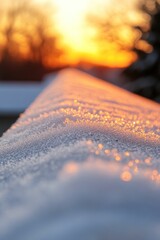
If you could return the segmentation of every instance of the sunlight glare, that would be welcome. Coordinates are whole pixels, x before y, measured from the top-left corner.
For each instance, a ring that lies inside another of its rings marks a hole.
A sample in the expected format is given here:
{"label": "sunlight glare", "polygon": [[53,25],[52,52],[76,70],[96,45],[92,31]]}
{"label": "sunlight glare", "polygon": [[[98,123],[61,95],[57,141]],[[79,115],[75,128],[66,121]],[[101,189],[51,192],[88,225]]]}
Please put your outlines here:
{"label": "sunlight glare", "polygon": [[[104,63],[108,65],[114,66],[118,63],[119,66],[123,67],[127,65],[136,57],[131,54],[125,53],[119,53],[121,55],[115,58],[115,50],[113,53],[113,49],[109,46],[107,47],[111,50],[107,53],[102,54],[100,51],[101,48],[100,43],[98,45],[96,42],[92,41],[95,35],[96,30],[87,23],[87,15],[92,13],[101,14],[99,15],[107,14],[107,9],[110,9],[111,3],[113,6],[113,2],[110,0],[80,0],[82,1],[76,0],[49,0],[54,4],[57,11],[56,18],[57,26],[59,30],[63,37],[62,42],[66,46],[68,53],[68,59],[77,59],[77,61],[84,59],[88,62],[87,58],[95,62]],[[134,0],[131,5],[128,0],[124,0],[123,8],[125,5],[127,9],[131,9],[137,0]],[[125,34],[128,39],[128,34],[124,33]]]}

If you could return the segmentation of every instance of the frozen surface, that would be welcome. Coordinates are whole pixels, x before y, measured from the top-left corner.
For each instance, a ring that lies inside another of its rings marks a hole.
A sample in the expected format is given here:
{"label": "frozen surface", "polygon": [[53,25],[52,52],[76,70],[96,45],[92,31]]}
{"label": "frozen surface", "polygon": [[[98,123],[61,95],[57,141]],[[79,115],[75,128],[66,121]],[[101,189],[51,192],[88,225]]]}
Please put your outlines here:
{"label": "frozen surface", "polygon": [[31,106],[0,140],[0,240],[7,240],[15,239],[20,240],[105,240],[122,240],[160,240],[160,123],[159,119],[160,113],[159,105],[139,97],[106,83],[74,70],[65,70],[60,73],[56,79],[37,99]]}
{"label": "frozen surface", "polygon": [[5,81],[0,82],[0,113],[1,115],[5,115],[18,114],[24,112],[24,111],[42,91],[48,84],[50,79],[48,78],[52,75],[52,80],[55,76],[54,74],[50,74],[45,77],[43,82],[42,83],[28,82],[20,82],[22,83],[16,82],[3,82]]}

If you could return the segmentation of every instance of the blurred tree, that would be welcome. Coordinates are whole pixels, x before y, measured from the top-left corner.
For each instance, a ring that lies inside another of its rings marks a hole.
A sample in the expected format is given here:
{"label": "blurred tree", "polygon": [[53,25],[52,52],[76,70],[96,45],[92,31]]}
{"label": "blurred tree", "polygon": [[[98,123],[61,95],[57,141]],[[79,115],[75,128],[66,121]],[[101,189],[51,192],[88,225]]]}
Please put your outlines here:
{"label": "blurred tree", "polygon": [[58,65],[58,57],[62,54],[62,50],[58,48],[57,42],[58,38],[58,35],[53,24],[52,17],[54,13],[52,7],[46,4],[46,5],[39,4],[35,2],[26,0],[6,0],[5,3],[2,3],[0,9],[0,17],[1,21],[0,28],[0,79],[4,80],[8,79],[25,80],[40,80],[43,75]]}
{"label": "blurred tree", "polygon": [[136,93],[148,98],[153,99],[160,102],[160,1],[156,0],[146,0],[139,6],[143,13],[147,14],[150,20],[149,20],[148,24],[142,26],[138,26],[134,27],[137,31],[139,33],[134,45],[133,51],[137,54],[137,60],[133,63],[123,72],[126,77],[126,81],[131,81],[126,84],[126,87]]}
{"label": "blurred tree", "polygon": [[[107,13],[105,17],[101,16],[90,15],[88,18],[89,21],[93,27],[97,30],[95,36],[94,35],[94,40],[96,40],[102,50],[102,52],[106,52],[112,48],[113,48],[118,51],[123,50],[127,50],[125,49],[129,47],[129,39],[124,36],[123,33],[124,29],[126,30],[124,26],[126,25],[125,20],[122,21],[120,17],[120,13],[116,13],[116,11],[110,10],[112,11],[107,11]],[[113,21],[113,17],[114,15],[114,19]]]}
{"label": "blurred tree", "polygon": [[109,3],[104,6],[103,4],[103,9],[100,7],[99,11],[95,12],[91,11],[87,17],[87,21],[90,26],[95,30],[92,39],[97,45],[102,54],[106,56],[109,54],[113,54],[117,55],[117,53],[122,56],[124,56],[124,53],[128,53],[131,48],[133,47],[133,43],[132,38],[133,32],[131,29],[130,25],[131,25],[133,21],[132,16],[132,9],[128,9],[131,6],[127,6],[123,5],[116,0],[112,0],[112,4],[108,2]]}

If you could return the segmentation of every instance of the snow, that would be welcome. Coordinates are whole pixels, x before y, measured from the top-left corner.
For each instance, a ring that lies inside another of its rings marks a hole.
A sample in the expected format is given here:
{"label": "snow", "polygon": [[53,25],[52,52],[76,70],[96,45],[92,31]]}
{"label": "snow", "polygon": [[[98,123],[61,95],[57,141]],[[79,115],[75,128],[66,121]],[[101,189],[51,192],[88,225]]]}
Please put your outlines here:
{"label": "snow", "polygon": [[5,240],[15,239],[20,240],[49,240],[53,239],[60,240],[95,240],[109,239],[114,240],[133,240],[137,239],[146,240],[160,240],[160,207],[159,203],[160,195],[160,124],[159,119],[160,109],[158,104],[149,101],[76,70],[69,69],[61,71],[57,77],[26,111],[20,118],[0,139],[0,216],[2,220],[0,224],[0,239]]}
{"label": "snow", "polygon": [[35,99],[49,83],[51,77],[54,78],[54,74],[47,74],[42,83],[28,82],[9,82],[1,81],[0,84],[0,114],[3,115],[16,115],[23,112]]}

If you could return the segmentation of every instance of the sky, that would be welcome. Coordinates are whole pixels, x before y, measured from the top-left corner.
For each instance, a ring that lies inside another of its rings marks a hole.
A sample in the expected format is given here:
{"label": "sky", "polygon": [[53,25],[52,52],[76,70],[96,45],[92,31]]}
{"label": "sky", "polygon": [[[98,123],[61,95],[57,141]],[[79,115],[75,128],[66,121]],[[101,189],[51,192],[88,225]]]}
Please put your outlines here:
{"label": "sky", "polygon": [[[129,53],[125,51],[121,51],[117,50],[117,46],[114,41],[109,43],[106,37],[103,41],[97,40],[97,33],[99,28],[95,28],[95,24],[91,23],[94,21],[89,21],[89,16],[99,17],[103,19],[110,15],[109,14],[110,11],[111,15],[110,19],[112,24],[116,21],[122,20],[116,16],[118,16],[117,11],[122,11],[123,20],[127,19],[128,17],[134,21],[140,18],[135,9],[135,3],[140,1],[138,0],[120,0],[122,1],[116,0],[30,0],[31,2],[34,1],[39,4],[48,2],[49,4],[53,4],[55,11],[53,11],[53,30],[55,30],[55,25],[61,37],[60,40],[60,44],[65,50],[66,55],[62,57],[62,62],[76,64],[80,62],[84,62],[97,63],[102,65],[113,66],[121,66],[119,67],[127,66],[134,58],[133,54]],[[124,29],[120,30],[121,32],[123,45],[125,45],[125,42],[132,42],[133,37],[131,33],[125,27],[126,24],[124,24]],[[119,31],[115,31],[117,30],[113,28],[114,33]],[[113,11],[116,11],[116,14],[112,14]]]}
{"label": "sky", "polygon": [[69,52],[68,57],[69,58],[76,62],[77,61],[85,59],[87,61],[100,62],[105,64],[125,66],[133,59],[133,55],[129,54],[122,54],[116,55],[113,51],[107,54],[102,53],[98,45],[92,40],[95,35],[95,29],[87,24],[86,20],[88,15],[92,13],[97,14],[103,14],[107,13],[107,9],[110,9],[116,3],[118,7],[122,7],[126,8],[126,10],[132,14],[132,18],[136,17],[132,11],[134,7],[137,0],[122,0],[120,6],[118,0],[51,0],[56,7],[57,13],[57,23],[63,36],[64,43],[67,44]]}

